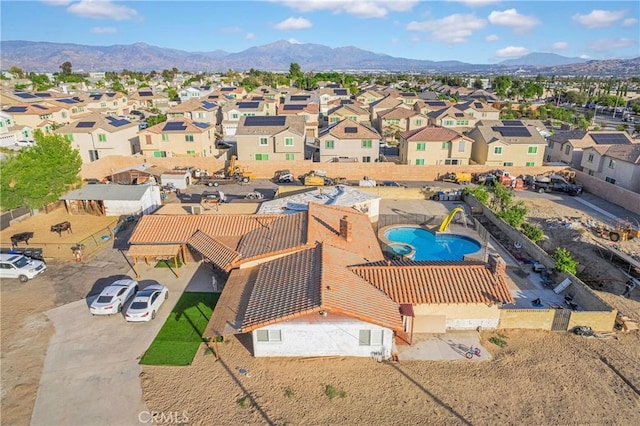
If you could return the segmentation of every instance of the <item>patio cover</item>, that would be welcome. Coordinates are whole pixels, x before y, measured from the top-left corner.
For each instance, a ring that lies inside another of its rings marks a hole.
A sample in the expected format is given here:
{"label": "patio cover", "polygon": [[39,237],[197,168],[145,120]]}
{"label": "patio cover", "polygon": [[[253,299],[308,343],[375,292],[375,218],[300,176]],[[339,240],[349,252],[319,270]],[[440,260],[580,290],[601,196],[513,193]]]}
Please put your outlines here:
{"label": "patio cover", "polygon": [[[175,258],[175,269],[174,273],[178,276],[177,268],[178,270],[177,260],[181,252],[185,248],[180,244],[158,245],[150,245],[141,244],[137,245],[131,245],[126,254],[134,259],[134,270],[138,279],[140,275],[138,267],[138,258],[140,257],[144,258],[146,263],[149,264],[149,259],[160,260],[166,260],[171,258]],[[185,265],[187,263],[183,252],[182,261]]]}

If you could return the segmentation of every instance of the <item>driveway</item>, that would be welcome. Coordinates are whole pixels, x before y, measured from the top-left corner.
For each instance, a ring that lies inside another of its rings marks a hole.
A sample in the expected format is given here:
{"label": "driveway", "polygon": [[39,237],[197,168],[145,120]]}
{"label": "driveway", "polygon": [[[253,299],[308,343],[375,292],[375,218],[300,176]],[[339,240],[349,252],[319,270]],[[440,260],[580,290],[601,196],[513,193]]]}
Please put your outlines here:
{"label": "driveway", "polygon": [[[87,307],[100,290],[94,287],[88,297],[53,309],[45,313],[55,326],[55,333],[49,344],[31,421],[31,425],[113,425],[138,424],[138,414],[146,409],[142,396],[139,376],[142,370],[137,362],[151,343],[185,288],[189,286],[189,291],[213,291],[210,267],[204,264],[190,263],[180,269],[181,278],[177,278],[166,268],[147,268],[141,264],[140,288],[159,282],[169,288],[169,300],[161,307],[156,319],[147,323],[127,323],[121,314],[110,316],[92,316]],[[94,273],[108,275],[97,264]]]}
{"label": "driveway", "polygon": [[442,334],[415,334],[413,337],[413,342],[412,346],[398,346],[399,357],[400,361],[418,361],[469,360],[464,356],[471,347],[480,349],[480,356],[474,355],[470,360],[476,361],[481,360],[490,360],[491,356],[485,348],[481,346],[478,333],[474,331],[455,331]]}

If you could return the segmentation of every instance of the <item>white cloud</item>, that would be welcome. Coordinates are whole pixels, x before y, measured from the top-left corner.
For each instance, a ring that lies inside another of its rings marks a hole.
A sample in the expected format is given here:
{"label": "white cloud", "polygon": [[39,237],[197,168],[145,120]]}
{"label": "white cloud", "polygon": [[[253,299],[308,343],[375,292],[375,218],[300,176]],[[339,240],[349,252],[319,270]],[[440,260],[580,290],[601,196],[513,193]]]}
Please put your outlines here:
{"label": "white cloud", "polygon": [[634,18],[627,18],[622,21],[622,26],[624,27],[628,27],[636,25],[638,22],[638,20]]}
{"label": "white cloud", "polygon": [[589,55],[583,54],[578,56],[582,59],[590,59],[591,57]]}
{"label": "white cloud", "polygon": [[490,42],[498,41],[499,39],[498,35],[492,34],[485,37],[485,41]]}
{"label": "white cloud", "polygon": [[536,17],[519,14],[516,9],[508,9],[503,11],[492,11],[488,17],[489,22],[493,24],[512,28],[517,33],[527,32],[535,27],[540,23]]}
{"label": "white cloud", "polygon": [[103,1],[99,0],[83,0],[81,1],[70,5],[67,9],[71,13],[88,18],[97,19],[109,19],[119,21],[134,19],[138,14],[136,10],[122,5],[115,4],[107,0]]}
{"label": "white cloud", "polygon": [[529,53],[528,49],[523,47],[509,46],[508,47],[501,49],[496,52],[496,57],[501,58],[514,58],[523,56]]}
{"label": "white cloud", "polygon": [[272,2],[282,4],[300,12],[311,12],[325,10],[331,11],[336,14],[345,13],[364,18],[378,18],[387,16],[389,12],[407,12],[412,10],[415,5],[419,3],[419,0],[326,0],[269,0]]}
{"label": "white cloud", "polygon": [[54,6],[65,6],[71,3],[72,0],[42,0],[43,3],[48,4]]}
{"label": "white cloud", "polygon": [[577,14],[573,15],[573,20],[579,24],[589,28],[597,28],[606,27],[623,18],[625,13],[624,11],[592,10],[590,14],[585,15]]}
{"label": "white cloud", "polygon": [[588,44],[588,49],[596,51],[605,51],[613,49],[624,48],[634,45],[636,41],[626,38],[621,38],[617,39],[604,39],[593,41]]}
{"label": "white cloud", "polygon": [[291,17],[275,25],[274,28],[280,30],[295,30],[304,29],[312,27],[312,23],[308,20],[304,18],[300,17],[301,18],[295,18]]}
{"label": "white cloud", "polygon": [[480,7],[485,6],[491,4],[498,3],[503,0],[446,0],[449,2],[463,3],[467,6],[472,7]]}
{"label": "white cloud", "polygon": [[552,44],[552,48],[555,50],[563,50],[568,48],[569,46],[570,45],[566,42],[560,41]]}
{"label": "white cloud", "polygon": [[247,33],[244,38],[247,40],[251,40],[255,39],[256,35],[253,33]]}
{"label": "white cloud", "polygon": [[406,25],[407,31],[430,32],[432,41],[451,43],[465,43],[473,33],[473,31],[481,29],[486,25],[486,21],[482,19],[478,18],[474,15],[468,15],[454,14],[438,20],[424,21],[413,21]]}
{"label": "white cloud", "polygon": [[301,42],[294,38],[291,38],[287,40],[289,43],[294,44],[301,44]]}
{"label": "white cloud", "polygon": [[117,33],[117,29],[113,27],[95,27],[91,28],[90,32],[96,34],[112,34]]}
{"label": "white cloud", "polygon": [[223,27],[219,29],[219,32],[224,33],[241,33],[243,29],[237,26],[231,26],[229,27]]}

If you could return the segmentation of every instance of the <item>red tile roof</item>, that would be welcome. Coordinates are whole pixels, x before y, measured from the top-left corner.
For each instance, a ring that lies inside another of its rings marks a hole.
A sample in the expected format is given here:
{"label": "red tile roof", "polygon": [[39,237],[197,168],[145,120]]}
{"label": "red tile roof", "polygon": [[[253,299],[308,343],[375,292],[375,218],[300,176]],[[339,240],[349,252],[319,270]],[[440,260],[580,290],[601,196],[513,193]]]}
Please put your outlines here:
{"label": "red tile roof", "polygon": [[240,258],[240,253],[227,247],[222,243],[200,231],[196,231],[189,239],[186,243],[195,249],[217,266],[224,270],[228,270],[231,264]]}
{"label": "red tile roof", "polygon": [[445,141],[449,141],[460,138],[473,142],[473,139],[466,137],[455,131],[450,129],[437,126],[430,126],[417,129],[405,131],[400,133],[400,136],[407,141],[432,141],[436,142]]}
{"label": "red tile roof", "polygon": [[402,304],[444,304],[477,303],[489,304],[498,303],[515,303],[507,287],[504,276],[500,274],[494,274],[484,262],[403,262],[404,264],[391,263],[387,265],[365,265],[348,268],[353,272],[383,291],[396,302]]}

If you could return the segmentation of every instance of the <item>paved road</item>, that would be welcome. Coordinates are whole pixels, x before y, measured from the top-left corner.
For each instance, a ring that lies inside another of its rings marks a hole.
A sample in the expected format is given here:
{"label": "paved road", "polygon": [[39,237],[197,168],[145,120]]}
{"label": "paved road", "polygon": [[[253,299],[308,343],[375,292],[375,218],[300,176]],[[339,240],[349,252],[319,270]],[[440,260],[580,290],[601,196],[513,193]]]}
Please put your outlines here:
{"label": "paved road", "polygon": [[[81,280],[88,278],[95,281],[92,290],[71,302],[46,312],[55,327],[55,333],[49,343],[31,422],[32,425],[125,425],[138,424],[138,414],[145,410],[139,376],[142,371],[138,361],[148,347],[166,319],[179,297],[186,287],[191,291],[212,291],[210,270],[208,266],[192,263],[180,269],[180,279],[172,275],[165,269],[148,268],[141,264],[140,288],[159,282],[169,288],[170,297],[161,308],[156,319],[147,323],[128,324],[121,315],[94,317],[88,312],[88,306],[104,285],[121,276],[123,271],[134,277],[128,263],[117,250],[107,249],[85,264],[76,266],[72,264],[75,276]],[[72,298],[74,294],[67,294],[63,297]]]}

